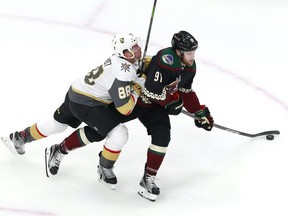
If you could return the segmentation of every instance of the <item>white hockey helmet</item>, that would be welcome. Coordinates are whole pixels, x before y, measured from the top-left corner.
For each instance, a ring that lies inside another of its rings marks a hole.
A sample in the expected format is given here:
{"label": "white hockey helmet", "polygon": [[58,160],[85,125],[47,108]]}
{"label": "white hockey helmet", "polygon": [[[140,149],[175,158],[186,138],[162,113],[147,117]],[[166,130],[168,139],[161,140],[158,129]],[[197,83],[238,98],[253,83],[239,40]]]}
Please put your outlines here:
{"label": "white hockey helmet", "polygon": [[132,52],[132,47],[140,42],[138,37],[136,37],[131,33],[122,33],[120,34],[116,34],[112,40],[112,45],[114,49],[114,53],[119,56],[122,57],[124,57],[123,51],[126,50]]}

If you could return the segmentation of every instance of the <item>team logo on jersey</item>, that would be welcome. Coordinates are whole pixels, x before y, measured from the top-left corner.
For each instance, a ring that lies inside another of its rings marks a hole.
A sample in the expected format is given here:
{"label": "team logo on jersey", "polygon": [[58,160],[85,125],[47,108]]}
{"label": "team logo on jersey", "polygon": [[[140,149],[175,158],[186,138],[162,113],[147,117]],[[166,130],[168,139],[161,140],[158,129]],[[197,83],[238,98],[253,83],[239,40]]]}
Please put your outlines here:
{"label": "team logo on jersey", "polygon": [[167,64],[172,65],[174,63],[174,59],[172,55],[170,54],[165,54],[167,55],[163,55],[162,58],[163,62]]}
{"label": "team logo on jersey", "polygon": [[121,71],[124,70],[124,72],[128,72],[126,71],[130,72],[130,65],[126,63],[121,63]]}

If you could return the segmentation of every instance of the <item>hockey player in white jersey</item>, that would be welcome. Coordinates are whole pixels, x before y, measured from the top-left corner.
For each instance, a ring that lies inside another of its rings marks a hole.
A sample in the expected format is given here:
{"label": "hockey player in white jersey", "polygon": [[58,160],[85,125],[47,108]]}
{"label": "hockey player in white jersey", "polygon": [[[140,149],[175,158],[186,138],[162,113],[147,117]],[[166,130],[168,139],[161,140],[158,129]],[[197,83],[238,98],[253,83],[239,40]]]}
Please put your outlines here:
{"label": "hockey player in white jersey", "polygon": [[[66,95],[65,100],[61,106],[54,112],[54,115],[47,119],[39,121],[21,131],[12,132],[8,137],[0,137],[10,150],[21,155],[25,154],[25,147],[27,143],[64,131],[69,127],[77,128],[83,122],[88,125],[75,131],[75,136],[81,137],[81,145],[85,145],[91,142],[100,141],[107,137],[105,144],[106,148],[116,152],[120,150],[127,141],[128,137],[127,129],[119,120],[121,115],[129,115],[133,110],[145,82],[145,78],[137,76],[138,65],[141,58],[142,52],[139,42],[139,38],[130,33],[116,34],[112,41],[114,52],[103,64],[90,71],[89,73],[73,82]],[[64,156],[70,149],[65,146],[66,138],[61,144],[53,146],[47,150],[47,154],[51,155],[50,160],[50,164],[54,165],[50,170],[51,174],[56,174],[58,170],[60,162]],[[107,182],[113,185],[117,179],[113,177],[113,169],[102,169],[101,164],[98,168],[98,172],[105,173],[111,177]],[[72,136],[70,145],[74,146],[73,136]]]}

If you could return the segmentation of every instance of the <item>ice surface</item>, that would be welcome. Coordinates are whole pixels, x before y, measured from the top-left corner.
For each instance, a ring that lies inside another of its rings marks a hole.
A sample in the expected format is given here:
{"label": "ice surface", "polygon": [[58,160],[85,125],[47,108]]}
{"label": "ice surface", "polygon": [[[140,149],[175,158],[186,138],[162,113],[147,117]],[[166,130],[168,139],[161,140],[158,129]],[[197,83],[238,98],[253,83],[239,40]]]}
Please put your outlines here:
{"label": "ice surface", "polygon": [[[98,163],[98,153],[102,148],[103,143],[94,143],[84,148],[71,152],[63,161],[58,175],[48,179],[45,175],[44,164],[44,148],[61,141],[74,130],[70,129],[65,132],[27,145],[25,155],[17,157],[11,154],[4,146],[0,146],[0,215],[84,215],[176,215],[219,216],[268,215],[287,216],[288,186],[287,166],[288,162],[287,132],[288,108],[286,71],[288,67],[288,5],[287,1],[257,0],[228,1],[222,0],[158,0],[147,54],[154,54],[157,50],[169,46],[172,34],[181,30],[188,30],[199,40],[199,48],[196,54],[198,71],[194,84],[194,88],[203,104],[208,105],[215,120],[219,124],[250,133],[255,133],[267,130],[278,129],[282,133],[271,142],[262,137],[251,139],[216,129],[209,132],[196,128],[189,117],[182,115],[171,118],[172,126],[172,139],[166,157],[158,174],[157,184],[161,189],[161,194],[155,203],[150,202],[137,195],[138,185],[143,172],[147,148],[151,141],[145,130],[137,120],[128,123],[130,137],[115,167],[119,183],[116,191],[111,191],[98,182],[96,174],[96,167]],[[153,1],[127,0],[118,1],[106,0],[41,0],[0,0],[0,74],[1,78],[0,93],[1,97],[0,136],[6,136],[14,130],[20,130],[51,114],[62,102],[66,92],[72,81],[103,62],[112,52],[110,42],[113,35],[118,32],[133,32],[145,40],[152,9]]]}

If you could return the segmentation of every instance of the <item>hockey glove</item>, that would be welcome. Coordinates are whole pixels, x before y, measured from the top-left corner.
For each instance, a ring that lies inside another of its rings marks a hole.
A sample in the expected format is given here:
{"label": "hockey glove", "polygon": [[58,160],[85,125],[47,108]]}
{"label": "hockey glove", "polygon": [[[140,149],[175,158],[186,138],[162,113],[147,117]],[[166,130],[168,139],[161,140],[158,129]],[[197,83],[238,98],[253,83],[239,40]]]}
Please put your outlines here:
{"label": "hockey glove", "polygon": [[196,120],[195,118],[195,125],[200,128],[202,128],[208,131],[210,131],[212,130],[214,121],[212,115],[211,117],[209,109],[205,105],[201,105],[202,109],[196,112],[195,115],[198,119]]}
{"label": "hockey glove", "polygon": [[146,55],[142,61],[143,67],[144,68],[140,67],[137,71],[137,74],[141,74],[140,75],[144,74],[147,70],[152,59],[152,56],[147,55],[147,57]]}
{"label": "hockey glove", "polygon": [[170,101],[172,102],[167,103],[165,106],[166,109],[168,114],[171,115],[177,115],[182,112],[181,111],[183,106],[183,102],[180,96],[177,93],[176,98],[177,99]]}
{"label": "hockey glove", "polygon": [[144,67],[144,71],[146,71],[147,70],[150,63],[152,59],[152,56],[146,55],[143,61]]}
{"label": "hockey glove", "polygon": [[131,83],[133,89],[137,94],[139,97],[141,93],[144,88],[145,83],[146,79],[146,77],[143,73],[140,77],[138,77],[136,81]]}

